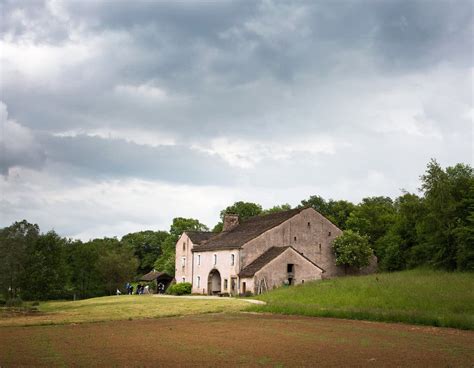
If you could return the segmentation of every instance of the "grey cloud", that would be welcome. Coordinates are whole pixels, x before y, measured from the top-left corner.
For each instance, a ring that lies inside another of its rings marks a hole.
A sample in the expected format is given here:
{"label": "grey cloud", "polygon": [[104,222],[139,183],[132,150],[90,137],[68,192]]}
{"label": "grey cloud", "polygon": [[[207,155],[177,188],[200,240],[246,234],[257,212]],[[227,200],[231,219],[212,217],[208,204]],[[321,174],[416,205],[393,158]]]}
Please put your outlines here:
{"label": "grey cloud", "polygon": [[176,183],[201,185],[205,184],[224,185],[235,180],[235,170],[230,170],[229,166],[218,157],[192,150],[184,146],[166,146],[152,147],[133,143],[118,139],[106,139],[81,135],[73,137],[53,137],[48,135],[41,138],[42,145],[46,148],[46,154],[49,162],[69,166],[69,170],[77,176],[93,177],[100,180],[118,178],[137,177],[147,179]]}
{"label": "grey cloud", "polygon": [[[3,174],[10,167],[32,167],[44,176],[103,181],[137,178],[192,186],[217,185],[241,193],[240,187],[253,188],[257,194],[276,192],[283,197],[289,187],[293,197],[275,201],[282,203],[307,194],[321,193],[329,197],[343,197],[356,200],[365,195],[382,194],[397,195],[402,187],[416,191],[416,179],[430,158],[436,156],[445,166],[472,158],[472,131],[468,114],[472,109],[472,57],[473,9],[470,1],[297,1],[151,2],[71,1],[54,3],[0,0],[2,19],[0,26],[2,40],[16,50],[11,60],[4,55],[1,68],[8,71],[1,80],[2,98],[8,106],[10,117],[26,130],[29,142],[7,138],[12,149],[2,156]],[[225,138],[226,142],[252,142],[246,151],[231,153],[250,162],[255,151],[260,156],[251,168],[241,169],[230,166],[223,153],[211,155],[190,147],[196,145],[212,152],[216,138]],[[108,131],[121,133],[122,138],[129,131],[169,137],[176,145],[153,147],[105,137]],[[324,136],[336,144],[332,153],[298,149],[299,142],[313,138],[316,143]],[[73,137],[58,137],[53,134],[72,131],[80,134]],[[278,156],[278,146],[290,152],[285,159]],[[97,129],[106,132],[100,137],[90,137]],[[55,58],[42,59],[43,53],[53,53]],[[34,49],[29,55],[20,45]],[[260,145],[271,148],[268,154]]]}

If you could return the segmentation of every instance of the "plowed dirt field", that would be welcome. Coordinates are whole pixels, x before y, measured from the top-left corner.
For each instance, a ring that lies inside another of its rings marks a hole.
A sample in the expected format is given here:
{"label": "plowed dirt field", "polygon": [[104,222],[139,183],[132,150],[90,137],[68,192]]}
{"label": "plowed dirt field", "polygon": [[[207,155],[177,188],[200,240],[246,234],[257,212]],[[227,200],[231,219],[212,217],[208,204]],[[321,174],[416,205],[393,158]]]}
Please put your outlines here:
{"label": "plowed dirt field", "polygon": [[208,314],[192,316],[62,325],[0,328],[0,367],[33,366],[53,367],[58,366],[107,367],[111,366],[150,367],[228,367],[232,366],[253,367],[464,367],[474,367],[474,332],[451,329],[359,321],[275,315],[241,313],[237,314]]}

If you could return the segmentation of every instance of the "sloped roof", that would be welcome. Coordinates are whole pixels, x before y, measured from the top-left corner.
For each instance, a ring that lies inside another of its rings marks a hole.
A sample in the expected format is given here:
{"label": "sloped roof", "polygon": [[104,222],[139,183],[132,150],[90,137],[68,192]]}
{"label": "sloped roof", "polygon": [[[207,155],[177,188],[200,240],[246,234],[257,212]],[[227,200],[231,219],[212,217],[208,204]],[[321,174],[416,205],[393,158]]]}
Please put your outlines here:
{"label": "sloped roof", "polygon": [[269,230],[279,225],[304,210],[306,208],[300,208],[292,210],[274,213],[268,215],[252,217],[244,221],[230,231],[222,232],[201,243],[201,245],[194,247],[193,251],[200,251],[224,249],[234,249],[240,247],[249,241]]}
{"label": "sloped roof", "polygon": [[184,231],[195,245],[199,244],[207,240],[216,235],[217,234],[212,232],[192,231]]}
{"label": "sloped roof", "polygon": [[144,275],[140,278],[140,281],[152,281],[162,277],[172,278],[173,277],[163,272],[159,272],[154,270]]}
{"label": "sloped roof", "polygon": [[326,271],[315,263],[291,246],[285,246],[283,247],[273,247],[268,250],[243,269],[241,271],[239,274],[239,277],[251,277],[257,272],[274,259],[281,255],[282,253],[291,248],[294,251],[300,256],[324,272]]}
{"label": "sloped roof", "polygon": [[250,277],[254,275],[258,271],[272,260],[277,257],[290,247],[288,246],[284,247],[273,247],[271,248],[256,259],[246,267],[239,272],[239,277]]}

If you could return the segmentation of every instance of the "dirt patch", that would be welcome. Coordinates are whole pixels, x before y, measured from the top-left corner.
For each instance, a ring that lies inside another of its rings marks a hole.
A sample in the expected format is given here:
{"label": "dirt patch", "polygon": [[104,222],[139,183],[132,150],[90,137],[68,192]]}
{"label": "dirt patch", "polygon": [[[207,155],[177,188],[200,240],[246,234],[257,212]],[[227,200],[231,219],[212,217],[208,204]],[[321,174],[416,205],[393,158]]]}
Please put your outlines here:
{"label": "dirt patch", "polygon": [[149,366],[256,366],[286,367],[343,366],[381,366],[472,367],[474,363],[474,332],[449,329],[369,322],[274,315],[234,314],[208,314],[192,316],[130,321],[122,321],[69,325],[0,328],[0,366]]}
{"label": "dirt patch", "polygon": [[6,318],[4,319],[11,318],[23,317],[40,316],[45,314],[41,312],[34,308],[0,308],[0,318]]}

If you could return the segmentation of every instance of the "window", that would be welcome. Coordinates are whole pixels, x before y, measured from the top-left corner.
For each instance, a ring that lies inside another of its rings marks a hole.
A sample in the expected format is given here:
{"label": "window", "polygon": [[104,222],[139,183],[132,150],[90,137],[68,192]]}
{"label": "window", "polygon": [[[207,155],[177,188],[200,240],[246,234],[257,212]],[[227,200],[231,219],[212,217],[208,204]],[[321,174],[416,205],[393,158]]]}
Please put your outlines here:
{"label": "window", "polygon": [[297,241],[297,237],[295,235],[294,239],[295,243]]}
{"label": "window", "polygon": [[294,264],[287,264],[287,272],[289,273],[293,273],[294,271]]}
{"label": "window", "polygon": [[197,288],[200,288],[200,276],[197,276]]}
{"label": "window", "polygon": [[305,280],[304,281],[304,278],[301,282],[303,285]]}
{"label": "window", "polygon": [[319,251],[321,254],[321,242],[319,245]]}
{"label": "window", "polygon": [[331,231],[329,231],[328,234],[328,236],[331,236]]}
{"label": "window", "polygon": [[224,279],[224,290],[227,291],[228,285],[228,280],[226,279]]}
{"label": "window", "polygon": [[181,260],[181,264],[182,268],[184,268],[186,263],[186,257],[182,257]]}
{"label": "window", "polygon": [[185,277],[182,277],[182,282],[184,283],[186,281]]}
{"label": "window", "polygon": [[246,282],[242,282],[242,293],[244,293],[245,295],[246,291]]}
{"label": "window", "polygon": [[308,228],[312,226],[311,225],[309,221],[307,224]]}
{"label": "window", "polygon": [[213,257],[213,264],[216,265],[217,263],[217,254],[214,254]]}
{"label": "window", "polygon": [[186,249],[186,244],[187,243],[183,242],[183,251],[187,250]]}
{"label": "window", "polygon": [[234,266],[235,262],[235,255],[233,254],[231,254],[231,265]]}
{"label": "window", "polygon": [[197,264],[200,265],[201,263],[201,255],[198,255],[197,258]]}

